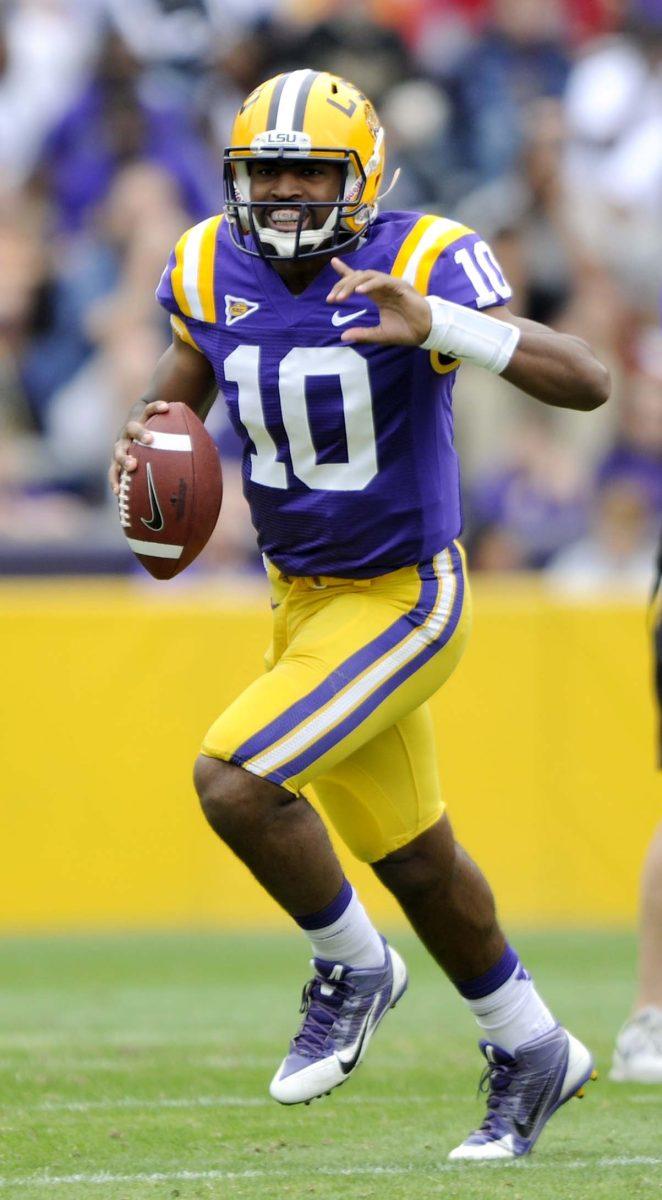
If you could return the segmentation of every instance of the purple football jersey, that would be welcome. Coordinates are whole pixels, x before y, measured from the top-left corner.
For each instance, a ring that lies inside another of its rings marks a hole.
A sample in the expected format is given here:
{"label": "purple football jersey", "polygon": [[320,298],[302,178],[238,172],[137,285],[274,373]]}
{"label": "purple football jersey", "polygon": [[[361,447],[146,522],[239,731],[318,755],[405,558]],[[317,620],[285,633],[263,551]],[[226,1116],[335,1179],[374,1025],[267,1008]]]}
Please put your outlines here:
{"label": "purple football jersey", "polygon": [[[429,559],[461,533],[461,514],[458,461],[453,445],[452,389],[458,363],[416,347],[342,344],[339,337],[348,324],[378,325],[378,310],[368,297],[355,295],[340,307],[325,302],[337,275],[327,264],[301,295],[293,295],[270,264],[242,253],[232,244],[225,221],[216,216],[185,233],[170,258],[156,293],[159,301],[173,316],[173,329],[208,357],[243,447],[243,484],[261,550],[286,574],[368,578]],[[350,267],[384,271],[403,277],[423,292],[477,308],[506,303],[512,294],[488,246],[472,231],[451,219],[392,211],[379,217],[360,246],[342,257]]]}

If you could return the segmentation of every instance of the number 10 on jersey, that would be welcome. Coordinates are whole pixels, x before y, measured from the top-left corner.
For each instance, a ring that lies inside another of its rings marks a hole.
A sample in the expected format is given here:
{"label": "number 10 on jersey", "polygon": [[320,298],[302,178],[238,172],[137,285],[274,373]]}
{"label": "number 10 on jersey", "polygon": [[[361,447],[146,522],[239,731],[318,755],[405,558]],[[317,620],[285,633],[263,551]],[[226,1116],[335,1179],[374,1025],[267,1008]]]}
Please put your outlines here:
{"label": "number 10 on jersey", "polygon": [[[286,432],[293,471],[297,478],[313,490],[351,491],[364,489],[377,474],[377,453],[368,362],[349,346],[315,348],[295,347],[282,359],[279,368],[278,384],[283,425]],[[286,465],[278,459],[278,447],[265,422],[260,381],[260,346],[240,345],[225,359],[224,368],[226,379],[237,384],[239,417],[255,447],[255,453],[251,455],[251,481],[283,490],[288,486]],[[347,452],[347,461],[319,463],[313,440],[306,394],[306,378],[332,375],[338,379],[342,396]]]}

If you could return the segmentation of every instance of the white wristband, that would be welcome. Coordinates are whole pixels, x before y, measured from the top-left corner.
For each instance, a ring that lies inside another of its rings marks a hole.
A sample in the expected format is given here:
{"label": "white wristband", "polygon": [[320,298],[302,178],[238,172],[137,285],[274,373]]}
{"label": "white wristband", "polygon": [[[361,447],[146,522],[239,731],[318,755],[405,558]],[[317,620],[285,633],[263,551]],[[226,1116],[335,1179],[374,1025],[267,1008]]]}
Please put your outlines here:
{"label": "white wristband", "polygon": [[424,342],[420,344],[422,349],[437,351],[445,355],[465,360],[498,374],[502,372],[510,361],[518,343],[521,331],[514,325],[433,295],[425,297],[431,310],[432,323],[430,333]]}

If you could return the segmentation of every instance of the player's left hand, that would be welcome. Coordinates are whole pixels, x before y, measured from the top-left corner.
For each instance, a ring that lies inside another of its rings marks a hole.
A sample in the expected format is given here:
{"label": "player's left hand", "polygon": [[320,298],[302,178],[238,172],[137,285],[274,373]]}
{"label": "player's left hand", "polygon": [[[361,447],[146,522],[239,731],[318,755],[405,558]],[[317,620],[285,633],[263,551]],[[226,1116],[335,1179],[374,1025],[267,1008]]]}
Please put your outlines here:
{"label": "player's left hand", "polygon": [[334,257],[330,263],[341,277],[327,296],[327,303],[340,304],[353,295],[369,297],[379,308],[380,323],[372,327],[351,326],[342,332],[341,341],[347,343],[370,343],[404,345],[420,345],[428,336],[431,326],[430,308],[425,299],[405,281],[385,273],[372,270],[352,270],[340,258]]}

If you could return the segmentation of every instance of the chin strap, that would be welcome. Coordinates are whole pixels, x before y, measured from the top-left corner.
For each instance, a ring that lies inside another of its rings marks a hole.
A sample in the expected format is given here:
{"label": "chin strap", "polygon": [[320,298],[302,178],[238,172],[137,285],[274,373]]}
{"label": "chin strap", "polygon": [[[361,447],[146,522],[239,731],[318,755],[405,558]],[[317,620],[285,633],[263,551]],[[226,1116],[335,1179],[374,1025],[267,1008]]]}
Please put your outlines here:
{"label": "chin strap", "polygon": [[[297,240],[296,234],[283,232],[260,225],[259,230],[261,240],[271,245],[276,251],[279,257],[287,258],[292,257]],[[302,231],[298,240],[300,247],[311,248],[321,245],[332,232],[332,228],[335,224],[335,215],[332,211],[322,227],[318,229]],[[366,223],[366,228],[376,216],[379,201],[386,197],[396,185],[402,170],[398,167],[394,172],[390,182],[386,190],[378,195],[371,206],[372,217]],[[354,237],[362,236],[358,232]]]}
{"label": "chin strap", "polygon": [[397,167],[395,170],[390,183],[384,192],[379,193],[375,200],[375,205],[387,196],[395,186],[401,174],[401,168]]}
{"label": "chin strap", "polygon": [[[279,257],[292,257],[297,243],[297,233],[274,230],[267,226],[259,225],[259,232],[260,240],[270,244],[276,251]],[[332,227],[335,223],[335,216],[333,211],[319,229],[301,231],[298,238],[299,247],[306,249],[314,249],[329,237],[332,231]]]}

